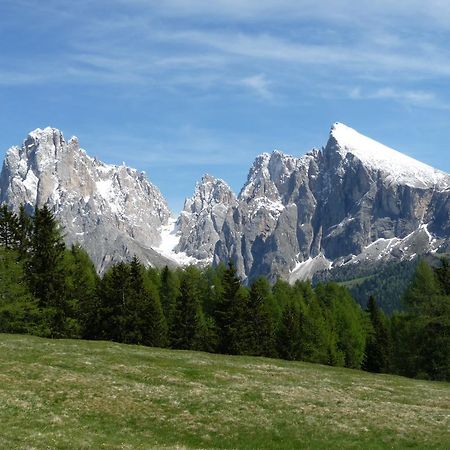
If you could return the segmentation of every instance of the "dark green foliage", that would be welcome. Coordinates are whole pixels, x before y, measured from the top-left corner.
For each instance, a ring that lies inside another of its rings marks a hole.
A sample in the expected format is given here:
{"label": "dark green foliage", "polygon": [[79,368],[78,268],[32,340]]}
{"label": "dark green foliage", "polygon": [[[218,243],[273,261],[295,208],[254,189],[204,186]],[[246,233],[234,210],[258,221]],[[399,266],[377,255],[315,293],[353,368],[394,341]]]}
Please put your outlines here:
{"label": "dark green foliage", "polygon": [[79,331],[74,320],[75,311],[66,296],[65,273],[64,259],[65,255],[65,246],[60,228],[51,211],[45,205],[42,209],[36,208],[33,221],[30,249],[26,264],[28,281],[32,293],[38,301],[43,311],[48,330],[48,335],[54,337],[76,337]]}
{"label": "dark green foliage", "polygon": [[336,365],[335,348],[335,341],[332,336],[329,323],[327,323],[324,312],[315,293],[312,289],[309,283],[297,283],[295,288],[301,299],[299,303],[300,311],[300,330],[301,338],[300,359],[311,362]]}
{"label": "dark green foliage", "polygon": [[12,249],[17,250],[19,246],[20,242],[19,224],[19,220],[16,214],[11,211],[6,204],[0,205],[0,245],[8,250]]}
{"label": "dark green foliage", "polygon": [[99,279],[94,266],[87,253],[78,245],[73,245],[68,253],[66,251],[66,274],[65,279],[67,300],[75,314],[79,327],[80,336],[87,339],[92,339],[98,337],[98,331],[99,321],[98,312],[99,304],[97,294],[97,287]]}
{"label": "dark green foliage", "polygon": [[398,328],[394,333],[395,353],[395,368],[400,374],[437,380],[450,380],[450,295],[448,295],[449,272],[447,263],[443,261],[441,267],[433,270],[425,261],[421,261],[418,266],[412,282],[405,295],[404,301],[406,306],[406,312],[396,317],[395,321]]}
{"label": "dark green foliage", "polygon": [[37,302],[33,297],[27,286],[23,266],[16,252],[0,246],[0,332],[7,333],[39,333],[41,325],[41,314],[39,310]]}
{"label": "dark green foliage", "polygon": [[175,308],[176,301],[180,293],[179,288],[179,282],[177,277],[174,272],[170,270],[166,265],[161,272],[161,282],[159,290],[160,300],[167,323],[170,330]]}
{"label": "dark green foliage", "polygon": [[189,266],[183,274],[180,284],[179,294],[176,300],[176,304],[170,332],[170,340],[172,348],[184,349],[203,350],[207,350],[209,346],[207,340],[207,325],[203,313],[200,300],[201,296],[200,285],[201,275],[197,269]]}
{"label": "dark green foliage", "polygon": [[99,285],[98,293],[100,302],[99,319],[99,329],[98,337],[105,339],[109,339],[114,341],[123,342],[125,335],[125,307],[127,286],[129,279],[129,271],[127,265],[122,262],[111,267],[104,275]]}
{"label": "dark green foliage", "polygon": [[151,281],[151,279],[146,280],[144,275],[145,269],[135,256],[130,264],[130,285],[129,300],[126,304],[127,308],[126,312],[130,325],[125,328],[130,329],[135,328],[137,338],[136,342],[144,345],[162,347],[166,346],[168,341],[167,332],[167,324],[160,301],[158,289]]}
{"label": "dark green foliage", "polygon": [[261,277],[254,281],[251,287],[247,302],[245,304],[243,323],[244,323],[243,350],[246,354],[260,356],[275,356],[275,316],[273,312],[273,299],[270,285],[266,278]]}
{"label": "dark green foliage", "polygon": [[150,283],[145,281],[144,274],[144,269],[137,259],[133,258],[130,264],[120,263],[112,267],[104,276],[99,286],[100,308],[100,337],[120,342],[158,346],[163,346],[167,344],[167,327],[158,295],[157,289]]}
{"label": "dark green foliage", "polygon": [[223,353],[230,354],[241,354],[244,349],[243,335],[244,327],[244,314],[246,298],[246,292],[242,286],[236,274],[236,270],[233,264],[230,262],[227,269],[225,270],[222,283],[223,291],[217,302],[215,313],[215,318],[218,329],[218,350]]}
{"label": "dark green foliage", "polygon": [[302,345],[303,343],[300,328],[300,314],[299,307],[293,302],[288,302],[284,307],[282,314],[281,320],[277,335],[277,346],[278,354],[281,358],[289,360],[296,360],[300,359],[302,351]]}
{"label": "dark green foliage", "polygon": [[[241,283],[232,264],[200,269],[193,267],[177,270],[146,268],[136,259],[112,265],[100,279],[87,253],[76,244],[69,251],[65,248],[61,231],[51,212],[46,207],[35,210],[34,216],[28,216],[23,207],[17,216],[3,206],[0,210],[0,332],[34,333],[54,337],[82,337],[92,339],[105,339],[134,344],[239,354],[269,356],[363,369],[375,372],[393,371],[407,376],[450,380],[450,270],[448,261],[443,260],[434,268],[424,261],[420,262],[404,297],[404,311],[387,318],[372,297],[365,312],[356,304],[346,288],[335,283],[319,284],[314,288],[309,282],[298,282],[293,286],[279,279],[272,287],[265,278],[259,278],[248,288]],[[376,280],[378,276],[367,274],[368,279]]]}
{"label": "dark green foliage", "polygon": [[369,372],[388,373],[390,368],[392,345],[389,329],[386,318],[382,311],[378,308],[375,298],[372,296],[369,298],[367,310],[370,321],[370,327],[366,347],[363,368]]}
{"label": "dark green foliage", "polygon": [[329,363],[333,365],[342,365],[352,368],[360,368],[363,360],[365,347],[366,331],[364,323],[364,318],[361,310],[355,303],[346,289],[334,283],[324,285],[319,285],[316,290],[319,300],[325,312],[325,317],[327,325],[331,327],[331,336],[329,350],[330,359]]}
{"label": "dark green foliage", "polygon": [[353,297],[363,308],[367,308],[367,301],[370,296],[377,298],[379,307],[387,314],[391,314],[395,311],[399,311],[403,309],[402,300],[404,294],[414,274],[415,269],[417,265],[417,258],[410,261],[392,262],[372,264],[351,264],[336,268],[329,271],[319,273],[314,276],[314,283],[335,281],[348,288]]}

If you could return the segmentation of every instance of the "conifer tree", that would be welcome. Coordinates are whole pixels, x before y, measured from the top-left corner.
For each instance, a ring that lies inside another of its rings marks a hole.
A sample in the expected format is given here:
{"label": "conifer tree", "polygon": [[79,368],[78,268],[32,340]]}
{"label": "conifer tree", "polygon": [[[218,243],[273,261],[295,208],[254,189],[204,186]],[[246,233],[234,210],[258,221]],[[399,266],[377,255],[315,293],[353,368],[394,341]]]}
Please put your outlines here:
{"label": "conifer tree", "polygon": [[31,238],[33,231],[33,220],[27,212],[23,204],[19,207],[18,224],[18,234],[19,244],[18,249],[21,259],[26,260],[29,255],[31,244]]}
{"label": "conifer tree", "polygon": [[252,283],[248,299],[245,305],[244,322],[245,330],[243,346],[247,354],[262,356],[275,356],[275,328],[273,307],[271,308],[272,299],[271,288],[266,278],[260,277]]}
{"label": "conifer tree", "polygon": [[231,260],[223,276],[223,292],[216,305],[215,318],[218,329],[218,338],[219,336],[218,348],[219,352],[227,354],[240,354],[243,350],[243,315],[246,298],[245,291],[241,286],[239,278],[237,277],[236,270]]}
{"label": "conifer tree", "polygon": [[170,328],[174,313],[176,301],[179,295],[179,285],[178,280],[174,273],[166,265],[161,272],[161,282],[159,290],[160,300],[166,320],[168,327]]}
{"label": "conifer tree", "polygon": [[0,245],[9,250],[13,249],[16,250],[19,245],[19,221],[16,214],[11,211],[6,204],[0,205]]}
{"label": "conifer tree", "polygon": [[74,315],[66,298],[65,285],[64,259],[65,247],[60,228],[51,211],[45,205],[42,209],[36,208],[34,216],[29,257],[27,261],[27,275],[32,294],[38,299],[40,307],[45,310],[45,315],[48,325],[48,334],[53,337],[66,337],[73,336],[76,331],[72,330],[73,323],[70,319]]}
{"label": "conifer tree", "polygon": [[389,372],[391,356],[391,339],[386,319],[383,313],[379,308],[374,297],[370,295],[367,308],[371,326],[366,345],[365,355],[363,369],[372,372],[381,372],[385,373]]}
{"label": "conifer tree", "polygon": [[396,355],[397,367],[402,374],[438,380],[450,380],[450,296],[445,295],[446,287],[446,278],[447,268],[443,265],[440,272],[434,271],[425,261],[421,261],[417,267],[416,272],[404,298],[408,313],[402,316],[403,341],[397,342]]}
{"label": "conifer tree", "polygon": [[139,301],[137,302],[138,308],[138,314],[142,316],[141,326],[142,344],[155,347],[164,347],[168,345],[168,326],[160,300],[159,293],[156,283],[150,278],[145,278],[145,269],[135,256],[130,265],[130,272],[132,288]]}
{"label": "conifer tree", "polygon": [[201,350],[206,349],[203,340],[205,334],[205,321],[200,301],[200,295],[198,273],[193,267],[186,269],[182,277],[180,284],[180,293],[176,300],[175,311],[170,332],[171,342],[171,347],[181,349]]}
{"label": "conifer tree", "polygon": [[299,359],[311,362],[326,364],[336,364],[336,359],[335,341],[333,338],[329,323],[326,320],[324,312],[319,302],[316,294],[309,283],[305,282],[297,282],[295,286],[295,297],[300,316],[300,339],[301,343],[300,350]]}
{"label": "conifer tree", "polygon": [[277,350],[280,357],[289,360],[296,360],[300,359],[302,342],[301,340],[300,319],[300,314],[299,307],[293,302],[289,302],[284,307],[280,324],[277,335]]}
{"label": "conifer tree", "polygon": [[74,244],[66,254],[66,276],[65,278],[67,298],[76,314],[81,336],[86,339],[94,339],[99,337],[99,320],[98,315],[99,301],[97,295],[97,289],[99,281],[94,265],[85,250],[82,249],[80,245]]}
{"label": "conifer tree", "polygon": [[121,262],[110,267],[103,276],[99,286],[99,298],[100,302],[99,315],[99,332],[101,338],[111,340],[118,342],[123,342],[125,338],[125,324],[126,320],[125,313],[125,307],[128,293],[129,269],[125,263]]}
{"label": "conifer tree", "polygon": [[0,333],[32,333],[39,334],[41,331],[41,315],[36,301],[32,296],[26,283],[23,265],[19,260],[16,252],[0,245],[0,283],[1,287],[0,294]]}

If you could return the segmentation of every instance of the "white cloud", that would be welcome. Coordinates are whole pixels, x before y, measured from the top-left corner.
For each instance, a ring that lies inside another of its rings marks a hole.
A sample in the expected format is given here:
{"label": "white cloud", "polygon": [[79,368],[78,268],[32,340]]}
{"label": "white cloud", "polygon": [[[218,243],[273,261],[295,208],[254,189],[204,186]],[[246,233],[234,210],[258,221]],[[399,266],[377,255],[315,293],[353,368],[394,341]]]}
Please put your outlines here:
{"label": "white cloud", "polygon": [[[121,83],[130,87],[182,88],[188,85],[203,91],[246,87],[261,98],[268,99],[278,96],[278,90],[304,89],[306,95],[318,95],[320,84],[342,84],[346,81],[364,83],[366,99],[403,100],[420,107],[439,103],[424,90],[408,88],[408,81],[447,80],[450,76],[450,52],[443,31],[450,16],[450,2],[433,0],[426,3],[418,0],[400,1],[380,0],[376,2],[343,0],[325,1],[301,0],[219,0],[212,2],[196,0],[162,0],[157,3],[147,0],[110,0],[107,20],[86,0],[70,3],[61,8],[59,2],[47,0],[41,26],[46,27],[45,19],[57,22],[49,11],[68,23],[68,32],[60,36],[63,53],[47,55],[19,54],[12,56],[16,68],[0,75],[0,85],[40,84],[52,81],[67,83]],[[253,22],[251,27],[241,27],[234,22],[235,18]],[[24,8],[33,1],[20,0],[8,2]],[[401,86],[393,92],[377,86],[381,84]],[[28,8],[33,14],[43,14],[40,10]],[[33,67],[32,71],[25,72],[22,67]],[[98,0],[98,4],[106,4],[106,0]]]}
{"label": "white cloud", "polygon": [[273,95],[269,88],[271,83],[264,74],[258,74],[248,77],[244,78],[239,81],[239,84],[251,89],[255,93],[260,97],[264,99],[272,99]]}
{"label": "white cloud", "polygon": [[418,90],[403,90],[399,88],[387,87],[383,87],[373,90],[365,90],[360,87],[355,87],[348,92],[350,98],[357,100],[376,100],[378,99],[383,100],[388,99],[411,105],[435,108],[440,109],[448,109],[450,106],[437,97],[436,93],[430,91]]}

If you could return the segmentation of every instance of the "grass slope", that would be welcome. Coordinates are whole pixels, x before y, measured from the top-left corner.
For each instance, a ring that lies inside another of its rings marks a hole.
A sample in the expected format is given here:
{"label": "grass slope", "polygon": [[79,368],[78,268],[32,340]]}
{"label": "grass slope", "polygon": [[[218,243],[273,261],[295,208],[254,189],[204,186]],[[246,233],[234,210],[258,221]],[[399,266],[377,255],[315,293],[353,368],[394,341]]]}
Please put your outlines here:
{"label": "grass slope", "polygon": [[94,448],[323,448],[450,448],[450,384],[436,383],[303,363],[293,363],[262,358],[225,356],[185,351],[173,351],[101,342],[66,340],[48,340],[27,336],[0,334],[0,448]]}

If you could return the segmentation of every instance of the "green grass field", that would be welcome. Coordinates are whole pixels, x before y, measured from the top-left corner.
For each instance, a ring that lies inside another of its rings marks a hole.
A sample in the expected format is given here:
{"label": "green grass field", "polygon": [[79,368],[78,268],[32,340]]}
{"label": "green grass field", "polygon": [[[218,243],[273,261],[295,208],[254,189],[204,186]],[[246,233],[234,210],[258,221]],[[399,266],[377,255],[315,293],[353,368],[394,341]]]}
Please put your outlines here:
{"label": "green grass field", "polygon": [[363,372],[303,363],[294,363],[263,358],[225,356],[185,351],[172,351],[111,343],[69,340],[49,340],[26,336],[0,334],[0,449],[83,448],[87,449],[182,448],[323,448],[330,449],[353,448],[441,448],[450,449],[450,384],[412,380],[400,377],[368,374]]}

